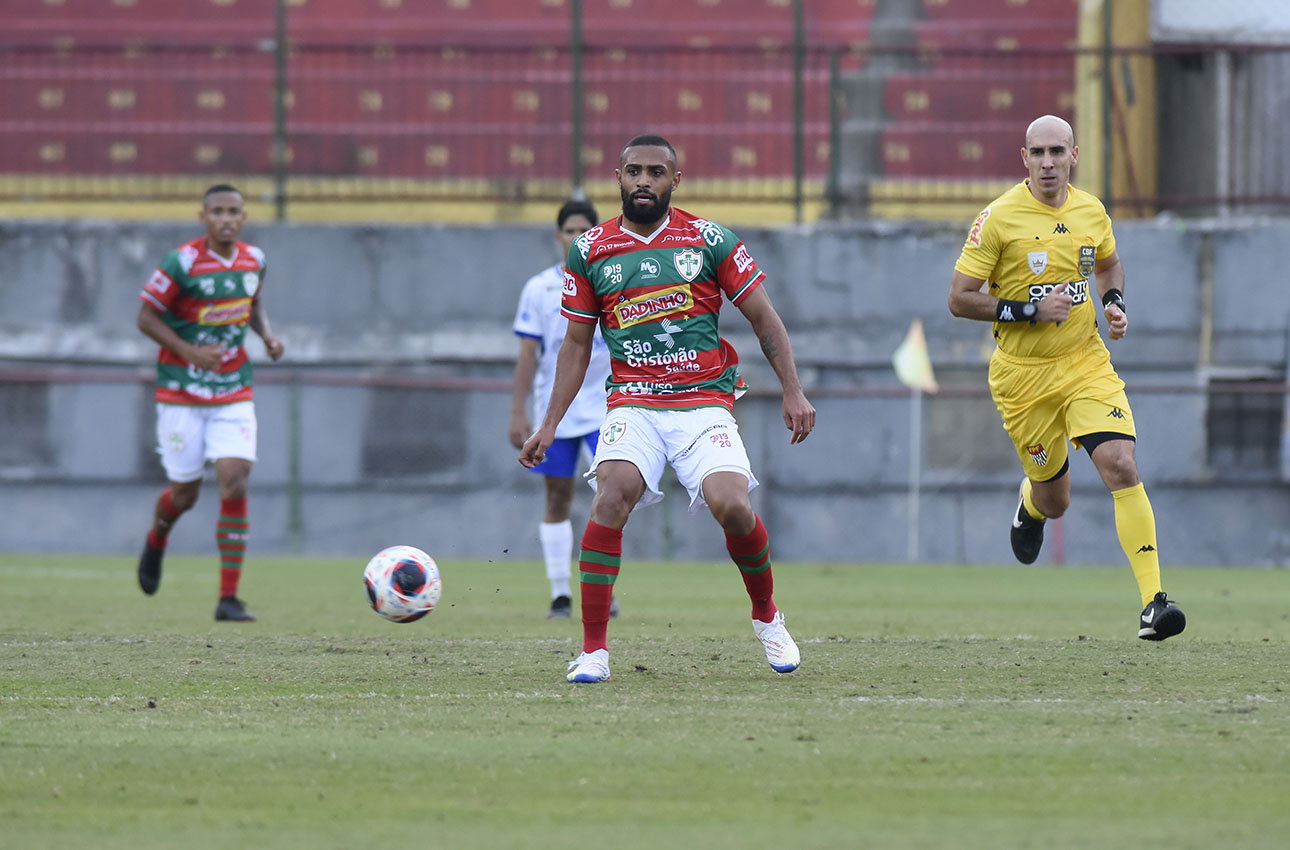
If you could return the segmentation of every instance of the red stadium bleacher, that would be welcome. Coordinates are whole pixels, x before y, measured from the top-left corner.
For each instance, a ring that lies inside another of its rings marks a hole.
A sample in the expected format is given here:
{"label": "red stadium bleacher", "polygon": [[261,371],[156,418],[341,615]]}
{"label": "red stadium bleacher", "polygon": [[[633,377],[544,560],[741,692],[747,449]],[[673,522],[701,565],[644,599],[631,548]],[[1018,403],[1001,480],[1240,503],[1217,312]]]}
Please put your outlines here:
{"label": "red stadium bleacher", "polygon": [[1039,114],[1070,111],[1074,100],[1074,74],[1060,71],[1037,71],[1021,79],[1008,72],[951,73],[936,71],[928,73],[906,73],[890,75],[885,82],[884,107],[887,115],[898,121],[927,121],[931,119],[958,122],[1008,120],[1027,121]]}
{"label": "red stadium bleacher", "polygon": [[1075,63],[1071,50],[1078,36],[1079,0],[922,0],[923,19],[912,22],[910,28],[920,69],[892,74],[882,81],[884,126],[877,139],[882,177],[972,179],[1015,176],[1019,169],[1020,134],[1026,122],[1044,113],[1070,114],[1074,107]]}
{"label": "red stadium bleacher", "polygon": [[923,15],[931,20],[1011,22],[1028,19],[1045,21],[1051,25],[1066,26],[1076,21],[1079,14],[1080,0],[922,0]]}
{"label": "red stadium bleacher", "polygon": [[[553,178],[568,175],[572,71],[569,4],[537,0],[292,0],[288,6],[287,133],[293,174],[515,179]],[[12,47],[0,70],[0,139],[23,169],[93,173],[267,170],[271,167],[275,72],[273,3],[224,0],[66,0],[31,4],[6,24],[0,43]],[[787,0],[618,0],[583,3],[583,159],[590,173],[611,169],[623,140],[645,129],[663,133],[679,145],[689,174],[705,178],[786,178],[794,174],[794,5]],[[823,179],[829,168],[830,62],[835,59],[843,74],[870,75],[883,83],[882,112],[864,119],[881,127],[884,174],[989,174],[1000,129],[1037,112],[1068,110],[1073,90],[1073,62],[1059,51],[1074,38],[1078,0],[925,0],[912,8],[924,18],[904,23],[923,69],[880,76],[868,67],[877,0],[809,0],[803,21],[809,52],[804,91],[807,176]],[[999,50],[1037,55],[999,71]],[[957,140],[951,156],[931,148],[952,126]]]}
{"label": "red stadium bleacher", "polygon": [[1021,130],[1016,123],[978,122],[959,124],[936,123],[918,124],[893,124],[881,133],[881,154],[886,176],[951,178],[956,177],[986,177],[1017,174],[1020,170]]}

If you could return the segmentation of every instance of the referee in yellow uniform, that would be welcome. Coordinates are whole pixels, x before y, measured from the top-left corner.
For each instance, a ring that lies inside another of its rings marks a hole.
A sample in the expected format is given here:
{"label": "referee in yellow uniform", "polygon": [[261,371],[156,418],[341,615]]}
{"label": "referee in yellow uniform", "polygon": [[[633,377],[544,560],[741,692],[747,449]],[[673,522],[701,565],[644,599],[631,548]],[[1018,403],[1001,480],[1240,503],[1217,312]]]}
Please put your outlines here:
{"label": "referee in yellow uniform", "polygon": [[1143,607],[1138,626],[1138,637],[1158,641],[1183,632],[1186,618],[1162,590],[1153,510],[1138,473],[1134,453],[1136,433],[1131,408],[1098,330],[1097,313],[1104,312],[1110,340],[1122,339],[1127,331],[1123,269],[1117,255],[1111,221],[1100,199],[1068,183],[1079,154],[1069,122],[1047,114],[1028,125],[1021,155],[1030,177],[1008,190],[977,215],[954,269],[949,298],[949,312],[958,317],[992,322],[996,347],[989,366],[989,388],[1025,471],[1010,536],[1014,553],[1021,563],[1034,563],[1042,545],[1045,520],[1065,514],[1071,495],[1068,442],[1086,450],[1113,498],[1116,532],[1139,585]]}

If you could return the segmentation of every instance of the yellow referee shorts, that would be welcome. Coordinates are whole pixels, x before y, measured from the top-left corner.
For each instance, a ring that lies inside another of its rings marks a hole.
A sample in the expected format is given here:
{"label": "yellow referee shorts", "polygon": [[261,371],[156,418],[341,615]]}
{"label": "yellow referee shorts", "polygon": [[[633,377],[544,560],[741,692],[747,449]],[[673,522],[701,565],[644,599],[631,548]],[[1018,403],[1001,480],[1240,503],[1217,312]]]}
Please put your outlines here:
{"label": "yellow referee shorts", "polygon": [[1098,432],[1112,432],[1136,437],[1133,417],[1122,382],[1111,365],[1108,351],[1099,336],[1082,348],[1053,358],[1023,358],[1007,354],[997,349],[992,356],[989,370],[989,384],[992,396],[1027,476],[1034,481],[1045,481],[1057,476],[1068,459],[1067,440],[1077,449],[1081,447],[1078,437]]}

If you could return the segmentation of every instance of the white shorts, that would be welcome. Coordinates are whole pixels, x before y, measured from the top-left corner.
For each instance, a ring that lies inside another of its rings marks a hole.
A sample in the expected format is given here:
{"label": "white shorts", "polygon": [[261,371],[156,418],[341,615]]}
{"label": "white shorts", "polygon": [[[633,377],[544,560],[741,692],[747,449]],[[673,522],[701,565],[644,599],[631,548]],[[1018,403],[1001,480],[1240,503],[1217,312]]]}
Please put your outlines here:
{"label": "white shorts", "polygon": [[169,480],[181,483],[201,480],[206,461],[222,458],[238,458],[255,462],[257,446],[257,424],[253,401],[244,401],[225,405],[193,406],[157,403],[157,449]]}
{"label": "white shorts", "polygon": [[638,504],[645,505],[657,503],[663,498],[659,485],[665,466],[670,463],[679,481],[690,494],[689,508],[692,513],[705,503],[701,488],[703,480],[712,473],[726,471],[736,472],[746,477],[750,491],[757,486],[735,419],[724,407],[706,407],[690,410],[667,410],[633,407],[624,407],[609,411],[602,427],[592,469],[584,476],[595,489],[595,466],[607,460],[625,460],[635,465],[643,477],[647,490]]}

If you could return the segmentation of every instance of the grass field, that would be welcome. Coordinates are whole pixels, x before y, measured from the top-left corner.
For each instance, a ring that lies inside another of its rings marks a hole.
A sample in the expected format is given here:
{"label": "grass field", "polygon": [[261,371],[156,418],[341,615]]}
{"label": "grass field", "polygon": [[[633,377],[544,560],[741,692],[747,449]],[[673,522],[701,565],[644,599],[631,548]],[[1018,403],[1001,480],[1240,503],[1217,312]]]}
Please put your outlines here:
{"label": "grass field", "polygon": [[750,631],[746,598],[732,564],[626,564],[617,588],[624,614],[610,626],[612,683],[568,686],[562,673],[581,643],[579,624],[544,620],[545,578],[534,563],[442,563],[446,590],[439,609],[421,622],[394,626],[364,607],[359,562],[256,558],[241,590],[260,623],[214,623],[215,559],[172,558],[157,598],[138,593],[130,558],[3,555],[0,561],[0,846],[7,848],[352,848],[400,844],[436,848],[982,848],[1283,848],[1290,818],[1290,572],[1265,570],[1169,569],[1166,585],[1190,616],[1186,634],[1159,644],[1136,640],[1137,594],[1128,569],[777,565],[778,600],[802,649],[803,666],[791,676],[775,676]]}

